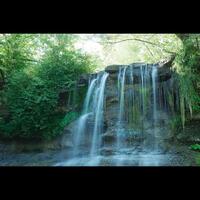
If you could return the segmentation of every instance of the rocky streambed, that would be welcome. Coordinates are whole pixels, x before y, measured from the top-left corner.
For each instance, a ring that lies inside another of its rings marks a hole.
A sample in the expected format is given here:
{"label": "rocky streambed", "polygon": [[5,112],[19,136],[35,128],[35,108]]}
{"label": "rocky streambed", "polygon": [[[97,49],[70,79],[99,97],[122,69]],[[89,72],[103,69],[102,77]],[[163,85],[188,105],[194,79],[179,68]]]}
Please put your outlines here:
{"label": "rocky streambed", "polygon": [[166,128],[157,130],[157,137],[156,143],[149,143],[150,138],[152,142],[152,135],[150,134],[145,138],[136,134],[135,137],[129,138],[130,140],[126,146],[119,149],[118,150],[112,147],[113,136],[111,133],[103,135],[106,139],[104,141],[110,144],[106,146],[103,144],[99,155],[94,157],[88,156],[87,147],[82,147],[81,153],[82,154],[76,157],[72,157],[73,146],[68,145],[62,146],[54,142],[54,144],[45,146],[40,144],[40,146],[35,144],[25,144],[27,145],[18,144],[0,143],[0,166],[200,166],[200,152],[193,151],[189,148],[191,144],[195,143],[198,133],[194,133],[198,125],[193,125],[193,130],[190,126],[190,133],[193,132],[193,139],[191,142],[191,137],[186,137],[189,133],[187,132],[184,139],[177,134],[177,137],[169,137],[170,134],[164,138],[158,139],[161,133],[167,132]]}

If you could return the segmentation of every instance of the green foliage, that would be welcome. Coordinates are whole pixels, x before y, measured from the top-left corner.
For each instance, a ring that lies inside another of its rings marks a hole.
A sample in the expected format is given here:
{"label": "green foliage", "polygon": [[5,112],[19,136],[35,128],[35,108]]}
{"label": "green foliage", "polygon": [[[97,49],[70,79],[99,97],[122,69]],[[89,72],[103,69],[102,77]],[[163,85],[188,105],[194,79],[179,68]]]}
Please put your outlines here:
{"label": "green foliage", "polygon": [[[0,114],[0,136],[6,138],[24,138],[28,139],[32,138],[49,140],[60,134],[65,125],[69,123],[77,117],[77,113],[69,110],[72,110],[71,104],[64,108],[60,108],[59,101],[59,95],[62,91],[66,91],[69,95],[75,89],[78,77],[84,73],[90,73],[94,69],[95,65],[91,57],[73,49],[72,35],[47,35],[46,37],[42,36],[38,36],[37,41],[35,37],[34,39],[39,43],[39,47],[46,47],[46,50],[43,49],[43,56],[39,58],[38,62],[34,64],[21,64],[21,58],[15,56],[17,64],[15,63],[12,67],[7,78],[7,83],[4,89],[1,93],[3,97],[2,103],[7,109],[9,113],[9,117],[7,119]],[[16,47],[11,47],[12,51],[14,51]],[[30,51],[25,52],[30,56]],[[67,105],[68,99],[65,99]]]}
{"label": "green foliage", "polygon": [[200,64],[200,53],[199,49],[198,42],[199,35],[193,35],[191,34],[187,36],[189,37],[183,38],[185,37],[180,37],[182,40],[182,48],[178,53],[175,60],[174,64],[174,68],[178,75],[179,88],[180,94],[180,113],[182,120],[182,124],[183,128],[187,120],[186,116],[186,112],[189,111],[191,116],[192,116],[193,112],[200,112],[200,92],[199,88],[200,80],[200,72],[199,68]]}
{"label": "green foliage", "polygon": [[29,62],[30,62],[32,54],[32,46],[31,42],[33,38],[33,35],[21,34],[2,34],[4,35],[0,35],[0,68],[5,74],[5,76],[12,72],[13,70],[20,69],[26,67]]}
{"label": "green foliage", "polygon": [[10,77],[5,94],[7,100],[6,104],[11,115],[11,120],[6,124],[6,128],[3,132],[6,136],[27,138],[30,137],[42,138],[49,134],[49,131],[51,131],[51,135],[54,135],[53,130],[53,126],[56,122],[56,120],[59,115],[55,112],[57,101],[57,95],[56,91],[52,88],[48,88],[45,84],[45,80],[43,80],[38,77],[32,77],[28,74],[23,71],[18,71],[20,72],[15,73]]}
{"label": "green foliage", "polygon": [[155,63],[160,61],[173,54],[177,53],[181,47],[181,43],[175,34],[100,34],[95,37],[100,37],[100,42],[103,47],[103,53],[104,57],[103,61],[104,65],[117,64],[129,64],[135,62]]}
{"label": "green foliage", "polygon": [[191,149],[195,151],[200,151],[200,144],[194,144],[190,146],[190,150]]}
{"label": "green foliage", "polygon": [[181,116],[177,115],[177,116],[172,117],[170,121],[170,125],[171,129],[174,133],[179,133],[177,132],[181,129],[182,123]]}
{"label": "green foliage", "polygon": [[79,114],[78,112],[71,112],[67,113],[63,119],[62,119],[60,123],[60,127],[64,128],[64,127],[77,118],[78,118]]}

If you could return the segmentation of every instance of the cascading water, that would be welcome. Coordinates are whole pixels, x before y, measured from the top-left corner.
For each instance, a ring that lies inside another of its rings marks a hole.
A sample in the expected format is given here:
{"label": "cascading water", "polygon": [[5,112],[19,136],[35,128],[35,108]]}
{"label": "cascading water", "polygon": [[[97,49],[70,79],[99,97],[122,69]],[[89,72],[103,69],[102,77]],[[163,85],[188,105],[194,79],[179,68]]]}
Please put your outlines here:
{"label": "cascading water", "polygon": [[118,83],[119,97],[119,115],[118,124],[117,141],[117,149],[119,149],[123,143],[122,142],[121,140],[122,136],[121,136],[123,133],[123,129],[124,117],[125,117],[124,113],[124,109],[125,105],[124,106],[124,101],[125,95],[124,97],[125,90],[124,85],[125,87],[125,83],[126,71],[127,67],[126,67],[122,69],[120,68],[118,79]]}
{"label": "cascading water", "polygon": [[80,146],[82,141],[84,137],[84,135],[83,135],[85,132],[86,123],[90,113],[87,113],[83,115],[79,118],[77,128],[78,128],[76,136],[74,140],[75,140],[74,148],[73,152],[73,156],[75,156],[79,154],[80,153],[80,149],[79,146]]}
{"label": "cascading water", "polygon": [[77,133],[75,130],[76,134],[74,134],[74,145],[73,156],[75,156],[79,154],[80,150],[80,145],[84,138],[86,123],[88,118],[91,113],[90,111],[91,107],[91,101],[93,96],[92,96],[94,91],[95,85],[97,81],[97,78],[94,78],[91,82],[88,89],[86,97],[84,102],[83,111],[81,116],[78,120],[77,126],[78,128]]}
{"label": "cascading water", "polygon": [[152,81],[153,95],[153,115],[154,125],[155,125],[157,117],[157,99],[156,101],[157,95],[156,88],[157,74],[157,67],[155,66],[153,66],[152,71]]}
{"label": "cascading water", "polygon": [[[133,159],[137,159],[138,165],[146,165],[151,160],[146,160],[146,155],[149,156],[153,152],[158,152],[157,130],[159,130],[159,122],[166,119],[161,116],[169,112],[173,113],[175,109],[178,109],[178,96],[179,94],[170,86],[174,84],[170,79],[163,82],[159,82],[158,65],[145,64],[141,63],[136,63],[136,64],[124,66],[120,66],[118,73],[109,77],[109,73],[103,72],[93,75],[89,82],[88,90],[84,102],[82,114],[75,127],[74,134],[74,149],[72,157],[79,159],[85,158],[82,161],[78,160],[80,166],[80,162],[90,165],[101,165],[99,160],[106,159],[117,159],[111,163],[115,165],[120,165],[125,163],[124,159],[127,159],[126,152],[130,153],[131,149],[139,148],[139,150],[134,150],[135,154],[140,157]],[[116,89],[112,96],[107,98],[114,87],[116,87]],[[113,153],[104,154],[102,150],[108,150]],[[106,139],[112,141],[110,147],[105,140]],[[153,164],[158,165],[158,159]],[[108,87],[105,86],[108,81]],[[111,91],[108,89],[111,85]],[[111,117],[109,113],[115,113],[111,115]],[[158,135],[160,137],[160,131]],[[105,121],[107,125],[105,126]],[[108,156],[113,156],[113,158]]]}
{"label": "cascading water", "polygon": [[95,117],[94,129],[93,133],[92,142],[90,154],[91,156],[95,156],[98,152],[98,150],[100,146],[101,135],[103,128],[103,115],[104,97],[104,92],[105,88],[106,80],[108,76],[108,73],[104,73],[100,81],[100,84],[98,88],[97,89],[95,101],[96,100]]}
{"label": "cascading water", "polygon": [[[82,114],[79,118],[75,127],[74,132],[74,142],[73,157],[79,155],[82,149],[81,148],[82,144],[87,143],[87,138],[92,138],[91,141],[91,147],[89,150],[91,156],[93,156],[97,155],[99,147],[100,147],[100,134],[102,133],[103,129],[103,116],[104,96],[104,92],[107,76],[108,78],[108,73],[104,72],[99,74],[90,81],[88,89],[84,103]],[[95,121],[94,122],[93,130],[92,132],[90,136],[87,129],[86,131],[86,126],[89,120]]]}
{"label": "cascading water", "polygon": [[91,99],[93,92],[93,91],[95,87],[96,81],[97,83],[97,78],[93,78],[95,79],[91,80],[88,90],[84,104],[83,110],[83,114],[84,114],[88,113]]}
{"label": "cascading water", "polygon": [[141,64],[140,68],[141,82],[141,98],[142,112],[142,117],[144,114],[144,74],[143,67]]}
{"label": "cascading water", "polygon": [[[144,134],[145,137],[145,128],[149,123],[150,120],[153,119],[153,125],[155,126],[157,115],[157,66],[155,65],[149,65],[139,64],[136,66],[131,66],[131,65],[119,68],[118,81],[119,106],[119,118],[117,124],[117,151],[118,150],[126,145],[125,139],[120,135],[127,135],[127,130],[131,130],[132,134],[135,134],[137,131],[140,135]],[[152,139],[149,136],[149,140],[154,140],[155,139],[154,135],[151,135]],[[153,112],[150,111],[151,105],[153,105]],[[137,77],[138,80],[134,80],[134,76]],[[152,102],[150,96],[152,90]],[[149,145],[152,141],[148,141]]]}

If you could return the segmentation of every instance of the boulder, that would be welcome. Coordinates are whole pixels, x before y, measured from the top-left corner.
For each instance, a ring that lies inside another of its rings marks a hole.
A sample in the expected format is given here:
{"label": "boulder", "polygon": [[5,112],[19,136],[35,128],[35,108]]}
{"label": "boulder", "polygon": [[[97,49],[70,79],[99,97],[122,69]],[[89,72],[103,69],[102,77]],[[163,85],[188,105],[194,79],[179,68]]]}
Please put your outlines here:
{"label": "boulder", "polygon": [[194,144],[198,143],[199,145],[200,141],[200,136],[196,135],[181,134],[177,135],[176,139],[180,142],[186,144]]}
{"label": "boulder", "polygon": [[117,73],[118,73],[120,67],[124,66],[126,65],[110,65],[106,67],[105,70],[106,72],[110,74]]}
{"label": "boulder", "polygon": [[200,144],[200,134],[199,129],[200,125],[199,127],[200,121],[198,120],[193,120],[187,125],[186,123],[186,126],[184,130],[178,132],[180,133],[174,137],[180,142],[186,144],[193,144],[197,143]]}
{"label": "boulder", "polygon": [[111,147],[104,147],[100,150],[100,154],[104,156],[108,156],[113,154],[114,152],[113,148]]}
{"label": "boulder", "polygon": [[108,131],[102,135],[102,139],[103,143],[114,143],[116,140],[116,134],[112,131]]}

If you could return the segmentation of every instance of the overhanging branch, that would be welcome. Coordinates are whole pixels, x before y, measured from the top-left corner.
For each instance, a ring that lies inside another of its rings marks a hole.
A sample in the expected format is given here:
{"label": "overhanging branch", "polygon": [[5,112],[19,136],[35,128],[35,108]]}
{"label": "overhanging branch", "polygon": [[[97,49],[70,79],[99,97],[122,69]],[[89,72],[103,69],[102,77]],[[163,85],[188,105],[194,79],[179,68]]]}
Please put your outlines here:
{"label": "overhanging branch", "polygon": [[157,47],[161,49],[167,53],[174,54],[176,54],[176,52],[172,52],[165,49],[158,44],[153,42],[148,41],[137,38],[128,38],[126,39],[115,41],[101,42],[104,43],[111,44],[115,44],[123,42],[130,41],[132,40],[141,42],[149,44]]}

